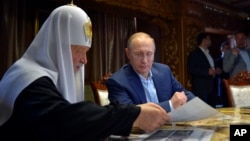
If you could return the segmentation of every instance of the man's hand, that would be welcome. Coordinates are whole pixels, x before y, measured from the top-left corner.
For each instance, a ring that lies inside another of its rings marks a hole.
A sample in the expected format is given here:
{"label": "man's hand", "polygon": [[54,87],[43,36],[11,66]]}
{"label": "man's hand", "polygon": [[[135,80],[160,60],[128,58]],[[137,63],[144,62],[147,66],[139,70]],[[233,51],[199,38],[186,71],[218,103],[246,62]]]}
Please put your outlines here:
{"label": "man's hand", "polygon": [[222,71],[220,68],[216,68],[216,75],[221,75]]}
{"label": "man's hand", "polygon": [[238,48],[232,48],[232,53],[236,55],[238,55],[240,51],[239,50]]}
{"label": "man's hand", "polygon": [[141,129],[147,131],[145,132],[150,132],[154,131],[164,125],[165,123],[170,121],[170,117],[164,109],[158,105],[154,103],[145,103],[147,104],[143,104],[137,105],[137,106],[141,107],[141,111],[139,115],[135,121],[133,125],[133,127],[137,127]]}
{"label": "man's hand", "polygon": [[213,76],[214,78],[216,74],[216,70],[213,68],[209,68],[209,72],[208,70],[209,75]]}
{"label": "man's hand", "polygon": [[184,92],[184,91],[180,92],[175,92],[171,99],[171,102],[174,108],[175,109],[181,106],[187,102],[187,98]]}

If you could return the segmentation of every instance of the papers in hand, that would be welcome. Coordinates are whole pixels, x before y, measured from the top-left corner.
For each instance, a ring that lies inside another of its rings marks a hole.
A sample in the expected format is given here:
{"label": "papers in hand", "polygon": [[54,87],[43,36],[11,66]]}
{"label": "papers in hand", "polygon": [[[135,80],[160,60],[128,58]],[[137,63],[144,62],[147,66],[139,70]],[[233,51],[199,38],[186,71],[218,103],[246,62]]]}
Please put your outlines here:
{"label": "papers in hand", "polygon": [[170,112],[169,114],[171,117],[171,121],[173,122],[177,122],[192,121],[204,119],[210,117],[215,116],[221,113],[209,105],[207,104],[199,98],[197,97],[194,98],[186,103],[182,106]]}

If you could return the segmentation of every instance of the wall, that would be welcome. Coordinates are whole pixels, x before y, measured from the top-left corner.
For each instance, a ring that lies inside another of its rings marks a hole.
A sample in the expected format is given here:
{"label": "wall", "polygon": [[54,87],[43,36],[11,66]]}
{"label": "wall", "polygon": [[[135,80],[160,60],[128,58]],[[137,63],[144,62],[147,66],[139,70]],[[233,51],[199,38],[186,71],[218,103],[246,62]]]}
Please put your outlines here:
{"label": "wall", "polygon": [[[176,77],[185,87],[190,88],[189,78],[186,67],[186,60],[188,53],[196,47],[195,39],[197,34],[202,31],[207,31],[212,33],[213,37],[212,37],[214,46],[212,49],[214,56],[218,56],[218,46],[227,35],[232,33],[240,27],[245,28],[248,24],[235,10],[219,5],[219,6],[215,3],[201,2],[197,0],[166,0],[162,1],[152,0],[141,0],[137,1],[131,0],[89,0],[77,1],[75,0],[76,5],[87,9],[96,10],[114,13],[120,15],[129,15],[133,17],[137,17],[141,23],[139,23],[139,30],[149,32],[155,36],[158,47],[158,54],[156,60],[163,63],[168,64]],[[69,3],[65,0],[47,0],[39,2],[39,4],[35,4],[32,0],[22,0],[33,5],[32,9],[28,9],[31,16],[37,12],[33,9],[47,9],[49,12],[53,6]],[[6,69],[7,66],[1,66],[1,72]],[[1,35],[1,43],[4,43],[3,38],[4,32]],[[2,46],[1,50],[5,51]],[[16,1],[18,0],[11,0]]]}

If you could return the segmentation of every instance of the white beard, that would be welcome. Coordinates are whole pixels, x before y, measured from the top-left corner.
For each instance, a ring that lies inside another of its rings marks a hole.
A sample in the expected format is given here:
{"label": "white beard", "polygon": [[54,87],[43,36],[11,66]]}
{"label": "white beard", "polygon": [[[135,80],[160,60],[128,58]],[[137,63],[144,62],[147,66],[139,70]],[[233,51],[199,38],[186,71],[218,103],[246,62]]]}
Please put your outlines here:
{"label": "white beard", "polygon": [[82,66],[79,71],[75,72],[75,83],[76,91],[77,101],[83,101],[84,99],[84,66]]}

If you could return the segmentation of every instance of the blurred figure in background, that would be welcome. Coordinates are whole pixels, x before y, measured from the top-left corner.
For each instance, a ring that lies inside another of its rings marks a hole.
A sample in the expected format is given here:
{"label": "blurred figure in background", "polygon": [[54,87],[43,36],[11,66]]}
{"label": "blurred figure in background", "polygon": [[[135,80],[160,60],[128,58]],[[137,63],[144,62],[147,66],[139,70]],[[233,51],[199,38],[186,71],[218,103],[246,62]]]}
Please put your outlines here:
{"label": "blurred figure in background", "polygon": [[211,42],[210,35],[207,33],[203,32],[198,34],[197,39],[197,43],[198,47],[193,51],[189,54],[187,62],[188,68],[188,70],[191,76],[192,89],[191,91],[197,96],[212,107],[215,107],[217,103],[216,101],[217,99],[217,81],[216,77],[221,74],[221,68],[216,67],[213,59],[209,52],[209,47],[211,46]]}
{"label": "blurred figure in background", "polygon": [[250,50],[246,45],[246,34],[242,31],[238,31],[235,35],[235,40],[236,46],[229,50],[225,51],[223,61],[223,69],[226,73],[230,73],[229,74],[230,79],[232,77],[238,73],[244,71],[250,71]]}
{"label": "blurred figure in background", "polygon": [[222,73],[219,75],[217,75],[217,84],[216,84],[218,88],[217,92],[218,92],[219,103],[218,103],[219,105],[217,106],[223,107],[227,107],[228,105],[228,99],[224,86],[222,79],[228,79],[229,77],[229,73],[227,73],[224,71],[223,70],[223,62],[224,52],[231,49],[230,43],[226,41],[222,43],[220,48],[221,56],[215,60],[215,66],[216,66],[222,69]]}

